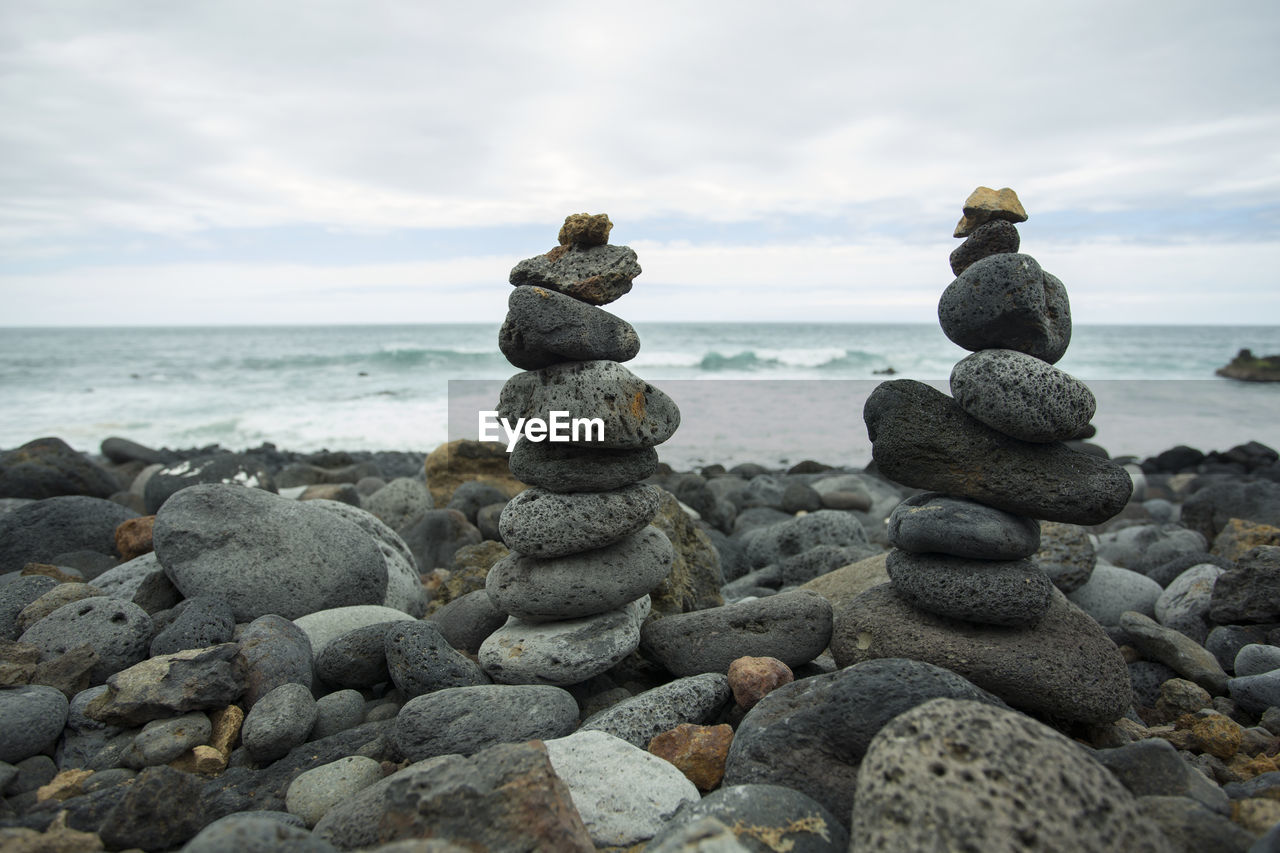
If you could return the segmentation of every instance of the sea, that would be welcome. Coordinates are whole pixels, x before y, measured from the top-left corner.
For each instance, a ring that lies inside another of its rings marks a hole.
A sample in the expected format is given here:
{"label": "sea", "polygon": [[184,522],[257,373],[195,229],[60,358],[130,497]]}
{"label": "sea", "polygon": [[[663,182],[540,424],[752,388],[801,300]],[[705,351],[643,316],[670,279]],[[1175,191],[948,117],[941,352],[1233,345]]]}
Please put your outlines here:
{"label": "sea", "polygon": [[[480,411],[496,408],[501,383],[516,372],[497,348],[498,323],[437,325],[111,328],[0,328],[0,448],[13,448],[37,437],[57,436],[79,450],[97,452],[103,439],[118,435],[153,447],[245,449],[268,442],[287,450],[405,450],[425,452],[452,438],[478,436]],[[948,340],[935,324],[751,323],[638,323],[642,351],[625,366],[675,399],[682,412],[681,428],[659,451],[661,459],[681,471],[713,463],[787,465],[804,459],[860,467],[870,461],[870,443],[860,414],[866,398],[882,380],[921,379],[945,391],[951,367],[968,353]],[[1095,441],[1115,456],[1145,457],[1179,444],[1219,451],[1253,439],[1280,448],[1280,383],[1245,383],[1214,376],[1242,347],[1261,355],[1280,353],[1280,326],[1076,326],[1069,351],[1057,366],[1088,383],[1098,401]]]}

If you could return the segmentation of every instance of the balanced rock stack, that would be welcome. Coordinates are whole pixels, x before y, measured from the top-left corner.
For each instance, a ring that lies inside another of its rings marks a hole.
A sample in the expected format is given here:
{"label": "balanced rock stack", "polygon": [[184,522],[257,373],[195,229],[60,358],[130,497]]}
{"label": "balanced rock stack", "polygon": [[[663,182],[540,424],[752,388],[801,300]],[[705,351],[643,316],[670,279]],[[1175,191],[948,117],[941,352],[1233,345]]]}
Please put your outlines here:
{"label": "balanced rock stack", "polygon": [[974,353],[956,364],[950,379],[952,398],[919,381],[901,380],[882,383],[867,400],[864,413],[879,472],[897,482],[929,491],[906,500],[890,515],[888,536],[895,548],[886,559],[890,583],[861,595],[838,620],[832,650],[841,666],[880,657],[910,657],[951,668],[1014,705],[1065,719],[1102,723],[1118,719],[1130,705],[1125,662],[1100,626],[1066,600],[1032,559],[1040,545],[1039,519],[1083,525],[1099,524],[1118,513],[1129,500],[1132,484],[1123,467],[1071,448],[1063,442],[1082,435],[1094,413],[1095,401],[1087,386],[1052,365],[1065,354],[1071,335],[1070,307],[1064,285],[1020,249],[1016,223],[1028,218],[1013,190],[979,188],[968,199],[955,236],[969,238],[950,257],[956,278],[939,299],[939,319],[947,338]]}
{"label": "balanced rock stack", "polygon": [[675,553],[665,534],[649,524],[659,507],[660,490],[638,482],[656,472],[658,461],[654,446],[668,439],[679,425],[679,410],[670,398],[619,364],[636,356],[640,340],[630,324],[599,307],[628,293],[640,268],[631,248],[607,244],[612,224],[606,215],[577,214],[567,217],[556,249],[516,265],[510,277],[509,313],[499,335],[499,347],[512,364],[526,371],[511,377],[500,394],[499,415],[514,424],[519,417],[550,422],[557,411],[566,422],[600,418],[603,435],[589,427],[565,428],[570,441],[533,440],[527,432],[511,451],[510,468],[514,476],[531,487],[506,504],[498,529],[512,553],[491,568],[485,585],[492,602],[510,619],[484,642],[478,654],[483,668],[497,683],[566,685],[579,683],[612,667],[638,647],[641,625],[649,611],[648,593],[668,575]]}

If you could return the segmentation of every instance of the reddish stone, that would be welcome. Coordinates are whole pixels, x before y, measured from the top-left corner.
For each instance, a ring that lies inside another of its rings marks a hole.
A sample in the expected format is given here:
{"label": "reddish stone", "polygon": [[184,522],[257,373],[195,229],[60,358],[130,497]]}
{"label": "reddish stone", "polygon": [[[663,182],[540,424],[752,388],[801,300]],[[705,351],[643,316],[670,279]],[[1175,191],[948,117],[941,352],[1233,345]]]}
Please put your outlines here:
{"label": "reddish stone", "polygon": [[128,519],[120,524],[115,531],[115,544],[122,561],[128,561],[144,554],[149,553],[153,550],[152,532],[155,519],[154,515]]}
{"label": "reddish stone", "polygon": [[731,663],[728,670],[728,678],[736,703],[744,709],[750,709],[766,695],[778,687],[793,681],[794,676],[790,668],[780,660],[770,657],[741,657]]}
{"label": "reddish stone", "polygon": [[703,726],[688,724],[681,724],[675,728],[657,735],[649,742],[648,751],[674,765],[703,793],[712,790],[720,784],[724,774],[726,758],[733,739],[733,729],[730,725]]}

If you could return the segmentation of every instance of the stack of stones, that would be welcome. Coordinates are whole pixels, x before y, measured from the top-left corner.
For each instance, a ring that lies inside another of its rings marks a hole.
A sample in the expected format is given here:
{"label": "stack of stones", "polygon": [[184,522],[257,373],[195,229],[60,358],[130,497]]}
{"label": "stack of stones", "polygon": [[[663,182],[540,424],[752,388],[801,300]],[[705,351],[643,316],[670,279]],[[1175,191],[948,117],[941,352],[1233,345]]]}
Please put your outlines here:
{"label": "stack of stones", "polygon": [[[930,490],[904,501],[890,516],[887,568],[894,594],[941,632],[977,638],[966,625],[989,630],[982,642],[989,646],[1024,641],[1019,635],[1036,630],[1057,598],[1059,608],[1070,608],[1032,558],[1040,546],[1040,519],[1084,525],[1099,524],[1122,510],[1130,495],[1131,481],[1122,467],[1078,451],[1063,442],[1084,435],[1096,407],[1086,385],[1053,366],[1066,352],[1071,332],[1070,309],[1064,285],[1019,250],[1017,223],[1028,219],[1013,190],[980,188],[969,197],[954,236],[968,238],[950,257],[955,279],[939,299],[939,320],[947,337],[973,353],[956,364],[949,381],[953,399],[923,383],[904,380],[882,383],[868,400],[864,412],[879,471],[899,483]],[[1103,720],[1124,710],[1105,695],[1095,706],[1066,715]],[[1000,678],[990,673],[963,673],[999,694]],[[1123,678],[1123,661],[1108,663],[1107,681]],[[938,659],[933,663],[962,669],[966,661]],[[1123,699],[1128,690],[1105,691]],[[1060,714],[1061,706],[1038,709]]]}
{"label": "stack of stones", "polygon": [[506,504],[498,529],[512,553],[491,568],[485,585],[492,602],[510,619],[484,642],[478,656],[488,675],[500,683],[567,685],[579,683],[611,668],[638,647],[640,626],[650,610],[648,594],[669,572],[675,553],[665,534],[649,524],[659,507],[660,489],[639,482],[657,471],[656,445],[668,439],[679,425],[679,411],[670,398],[620,365],[639,351],[639,339],[631,324],[600,308],[627,293],[640,269],[632,249],[607,243],[612,224],[606,215],[577,214],[567,217],[556,249],[518,264],[512,271],[509,312],[498,339],[501,350],[513,365],[524,370],[507,381],[500,395],[499,415],[514,424],[519,417],[550,422],[554,411],[569,420],[600,418],[604,436],[584,428],[567,442],[537,441],[528,433],[517,442],[509,462],[514,476],[531,487]]}

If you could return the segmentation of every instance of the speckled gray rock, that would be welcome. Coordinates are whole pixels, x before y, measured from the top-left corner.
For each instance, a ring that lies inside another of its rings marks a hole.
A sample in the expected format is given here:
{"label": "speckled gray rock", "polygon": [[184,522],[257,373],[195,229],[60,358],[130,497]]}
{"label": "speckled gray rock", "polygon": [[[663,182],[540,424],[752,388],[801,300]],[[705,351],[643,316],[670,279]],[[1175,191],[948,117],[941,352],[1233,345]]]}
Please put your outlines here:
{"label": "speckled gray rock", "polygon": [[1177,678],[1177,673],[1167,666],[1155,661],[1139,660],[1128,664],[1129,672],[1135,707],[1154,708],[1159,697],[1161,685],[1166,681]]}
{"label": "speckled gray rock", "polygon": [[62,731],[68,717],[68,700],[58,689],[40,685],[12,687],[0,690],[0,761],[13,764],[40,753],[52,746]]}
{"label": "speckled gray rock", "polygon": [[851,513],[834,510],[821,510],[765,527],[753,535],[747,547],[748,558],[753,566],[758,567],[781,562],[819,545],[868,546],[867,534],[859,521]]}
{"label": "speckled gray rock", "polygon": [[484,641],[478,654],[482,668],[496,682],[510,684],[548,684],[561,686],[575,684],[608,670],[637,648],[640,640],[640,625],[650,611],[649,596],[645,597],[620,609],[590,617],[546,623],[529,623],[513,617]]}
{"label": "speckled gray rock", "polygon": [[0,586],[0,639],[15,639],[19,635],[17,618],[19,613],[28,605],[57,585],[57,581],[50,577],[39,575],[17,577]]}
{"label": "speckled gray rock", "polygon": [[875,733],[892,718],[928,700],[939,697],[976,700],[1002,706],[1002,701],[951,671],[927,663],[902,659],[867,661],[854,666],[786,684],[770,692],[747,713],[738,727],[726,761],[724,785],[766,783],[786,786],[805,793],[836,814],[844,815],[851,810],[858,767]]}
{"label": "speckled gray rock", "polygon": [[150,658],[112,675],[107,679],[108,691],[90,701],[84,708],[85,716],[111,725],[132,726],[194,710],[223,708],[241,698],[246,686],[245,665],[236,643],[227,643],[203,649],[191,649]]}
{"label": "speckled gray rock", "polygon": [[381,763],[364,756],[348,756],[301,773],[290,782],[286,795],[286,806],[290,814],[300,817],[308,827],[313,827],[332,806],[344,801],[383,778]]}
{"label": "speckled gray rock", "polygon": [[633,280],[641,271],[635,252],[626,246],[604,244],[590,247],[574,245],[560,246],[547,253],[521,261],[510,271],[509,282],[514,286],[540,286],[592,305],[604,305],[616,300],[631,290]]}
{"label": "speckled gray rock", "polygon": [[512,291],[508,301],[508,313],[499,333],[499,348],[510,363],[521,369],[537,369],[565,361],[606,360],[625,362],[635,357],[640,347],[640,340],[633,327],[622,319],[600,308],[548,289],[532,286],[519,286]]}
{"label": "speckled gray rock", "polygon": [[1166,628],[1143,614],[1131,611],[1123,614],[1117,624],[1127,632],[1131,644],[1147,658],[1166,664],[1184,678],[1194,682],[1215,695],[1223,695],[1226,691],[1228,678],[1214,656],[1187,636],[1171,628]]}
{"label": "speckled gray rock", "polygon": [[183,649],[202,648],[230,641],[234,633],[235,621],[229,606],[223,599],[210,596],[199,596],[189,599],[181,614],[150,642],[149,656],[172,653]]}
{"label": "speckled gray rock", "polygon": [[1228,797],[1219,787],[1181,758],[1177,749],[1170,742],[1154,736],[1115,748],[1096,750],[1093,754],[1095,759],[1113,773],[1120,782],[1136,796],[1182,796],[1192,798],[1218,813],[1230,813]]}
{"label": "speckled gray rock", "polygon": [[1087,582],[1097,562],[1096,553],[1087,529],[1077,525],[1047,521],[1040,524],[1040,546],[1033,558],[1042,572],[1046,574],[1058,589],[1066,594],[1072,592]]}
{"label": "speckled gray rock", "polygon": [[224,853],[233,849],[239,853],[274,853],[285,850],[295,853],[332,853],[337,849],[322,839],[316,838],[302,826],[291,825],[262,812],[232,813],[208,825],[182,847],[183,853]]}
{"label": "speckled gray rock", "polygon": [[496,607],[485,589],[473,591],[451,601],[431,614],[428,618],[439,626],[446,641],[457,650],[477,654],[484,640],[507,622],[507,614]]}
{"label": "speckled gray rock", "polygon": [[967,268],[946,288],[938,303],[939,322],[945,335],[959,346],[972,351],[995,348],[1015,349],[1053,365],[1065,353],[1071,337],[1071,314],[1066,290],[1057,278],[1043,271],[1035,259],[1026,254],[1002,253],[979,260]]}
{"label": "speckled gray rock", "polygon": [[1132,492],[1132,482],[1126,469],[1110,461],[1074,451],[1062,443],[1036,444],[1010,438],[969,416],[951,398],[929,386],[913,380],[896,380],[881,383],[866,400],[864,417],[873,446],[873,457],[882,475],[904,485],[965,497],[1012,513],[1040,519],[1087,525],[1104,522],[1123,510]]}
{"label": "speckled gray rock", "polygon": [[1235,675],[1240,677],[1258,675],[1280,669],[1280,647],[1266,644],[1249,644],[1241,648],[1234,660],[1234,669]]}
{"label": "speckled gray rock", "polygon": [[380,603],[384,606],[403,611],[419,619],[425,610],[427,596],[422,584],[417,561],[407,544],[394,530],[371,513],[358,507],[334,500],[313,500],[309,503],[352,522],[367,533],[374,541],[382,555],[386,565],[387,579],[386,595]]}
{"label": "speckled gray rock", "polygon": [[614,361],[563,362],[537,371],[527,371],[511,377],[501,391],[498,407],[499,416],[515,423],[518,418],[538,418],[550,423],[552,411],[569,412],[568,418],[600,418],[603,422],[603,441],[595,441],[596,431],[592,429],[589,446],[600,448],[643,448],[658,445],[670,438],[681,422],[677,405],[667,395]]}
{"label": "speckled gray rock", "polygon": [[246,685],[241,706],[248,710],[265,694],[285,683],[298,683],[310,689],[313,675],[313,655],[308,635],[292,622],[280,616],[271,614],[254,619],[241,633],[239,655],[243,661]]}
{"label": "speckled gray rock", "polygon": [[1202,535],[1176,524],[1160,524],[1153,523],[1135,525],[1104,533],[1099,536],[1097,554],[1099,558],[1115,565],[1144,573],[1148,570],[1180,554],[1203,552],[1206,546]]}
{"label": "speckled gray rock", "polygon": [[561,493],[606,491],[643,480],[655,473],[658,465],[657,452],[651,447],[636,449],[605,449],[548,442],[531,442],[521,437],[510,455],[509,462],[511,474],[524,483]]}
{"label": "speckled gray rock", "polygon": [[1246,712],[1256,715],[1262,715],[1268,708],[1280,706],[1280,670],[1273,670],[1260,674],[1231,678],[1226,686],[1231,698]]}
{"label": "speckled gray rock", "polygon": [[424,512],[434,508],[433,500],[424,480],[410,477],[400,477],[392,480],[366,499],[362,506],[394,531],[400,529]]}
{"label": "speckled gray rock", "polygon": [[692,612],[670,615],[648,622],[641,631],[644,650],[674,675],[686,676],[709,672],[727,673],[730,662],[742,656],[774,657],[793,667],[809,662],[825,650],[831,637],[831,604],[813,590],[797,590],[767,597]]}
{"label": "speckled gray rock", "polygon": [[1235,567],[1219,576],[1213,588],[1210,612],[1211,619],[1220,624],[1258,623],[1280,621],[1280,546],[1260,546],[1252,549],[1237,559]]}
{"label": "speckled gray rock", "polygon": [[136,760],[136,765],[131,764],[135,769],[169,763],[194,746],[207,743],[213,731],[208,716],[201,711],[192,711],[178,717],[156,720],[147,723],[134,738],[131,752]]}
{"label": "speckled gray rock", "polygon": [[949,259],[953,275],[958,276],[974,263],[995,254],[1016,253],[1020,246],[1020,238],[1015,224],[1004,220],[993,220],[982,225],[972,231],[964,242],[951,253]]}
{"label": "speckled gray rock", "polygon": [[1147,616],[1154,616],[1155,605],[1163,591],[1158,584],[1142,574],[1100,562],[1094,569],[1088,581],[1067,595],[1069,599],[1101,624],[1109,626],[1118,624],[1122,614],[1128,611],[1135,611]]}
{"label": "speckled gray rock", "polygon": [[1040,524],[1034,519],[1005,512],[973,501],[932,492],[926,492],[906,499],[890,514],[887,527],[888,542],[901,550],[916,553],[934,553],[981,560],[1014,560],[1034,555],[1040,546]]}
{"label": "speckled gray rock", "polygon": [[512,553],[495,564],[486,576],[486,590],[497,607],[515,617],[532,622],[580,618],[613,610],[644,595],[661,583],[671,569],[675,551],[666,535],[656,528],[649,526],[623,540],[599,549],[548,559],[537,559]]}
{"label": "speckled gray rock", "polygon": [[481,685],[449,688],[408,700],[396,716],[393,740],[401,754],[413,761],[446,754],[472,754],[496,744],[560,737],[574,730],[578,719],[578,706],[570,693],[558,687],[543,685]]}
{"label": "speckled gray rock", "polygon": [[527,556],[543,558],[558,557],[604,547],[641,530],[653,519],[659,505],[660,490],[654,486],[636,483],[616,490],[590,493],[560,494],[536,487],[525,490],[507,503],[500,518],[499,529],[503,542],[514,551]]}
{"label": "speckled gray rock", "polygon": [[[887,723],[872,741],[860,769],[850,831],[852,849],[909,850],[944,849],[998,850],[1023,848],[1033,840],[1051,847],[1063,842],[1073,850],[1171,851],[1170,846],[1154,825],[1140,815],[1135,798],[1084,749],[1056,731],[1024,715],[978,703],[942,698],[921,705]],[[1045,784],[1044,768],[1053,768],[1054,784]]]}
{"label": "speckled gray rock", "polygon": [[1004,434],[1029,442],[1048,442],[1068,440],[1079,435],[1095,414],[1096,402],[1089,388],[1082,382],[1038,358],[1010,349],[984,349],[965,358],[954,366],[950,379],[950,388],[955,401],[971,416]]}
{"label": "speckled gray rock", "polygon": [[434,622],[420,620],[408,622],[397,622],[390,626],[384,636],[385,659],[393,682],[407,696],[414,697],[446,688],[487,684],[489,679],[477,664],[450,646]]}
{"label": "speckled gray rock", "polygon": [[261,698],[246,715],[242,728],[241,737],[247,752],[256,762],[265,764],[284,756],[294,747],[306,742],[316,720],[316,702],[309,689],[299,684],[288,683],[276,688]]}
{"label": "speckled gray rock", "polygon": [[830,651],[839,667],[882,658],[910,658],[949,668],[1014,706],[1060,718],[1101,723],[1113,722],[1125,713],[1132,699],[1125,660],[1100,625],[1055,590],[1046,614],[1036,625],[1026,628],[976,625],[947,619],[912,608],[889,584],[881,584],[852,599],[836,613]]}
{"label": "speckled gray rock", "polygon": [[239,622],[274,613],[291,619],[323,609],[348,605],[381,603],[387,595],[387,565],[376,543],[358,526],[325,510],[258,490],[220,484],[188,487],[168,500],[157,514],[154,530],[155,553],[176,587],[187,597],[205,594],[224,596]]}
{"label": "speckled gray rock", "polygon": [[93,585],[109,596],[131,601],[150,576],[157,572],[163,573],[163,568],[152,551],[104,571],[93,579]]}
{"label": "speckled gray rock", "polygon": [[40,500],[58,496],[91,496],[97,498],[106,498],[120,489],[121,484],[110,472],[75,450],[60,438],[42,437],[28,442],[17,448],[0,452],[0,497]]}
{"label": "speckled gray rock", "polygon": [[641,748],[646,748],[652,738],[681,724],[707,724],[713,721],[731,698],[727,676],[719,673],[706,673],[674,680],[613,705],[593,715],[583,722],[581,730],[601,730]]}
{"label": "speckled gray rock", "polygon": [[139,514],[132,510],[102,498],[73,495],[37,500],[0,514],[0,573],[19,571],[29,562],[48,562],[57,555],[78,550],[89,550],[108,555],[115,555],[114,531],[119,524]]}
{"label": "speckled gray rock", "polygon": [[914,554],[896,549],[887,556],[886,568],[895,590],[915,607],[942,616],[974,623],[1013,626],[1029,626],[1038,621],[1048,608],[1053,585],[1031,560],[979,560],[936,554]]}
{"label": "speckled gray rock", "polygon": [[1224,570],[1210,563],[1194,566],[1181,574],[1166,587],[1157,600],[1154,607],[1156,619],[1163,625],[1182,632],[1200,644],[1204,644],[1211,627],[1208,617],[1212,592],[1217,578]]}
{"label": "speckled gray rock", "polygon": [[40,647],[42,660],[50,660],[81,644],[91,645],[99,659],[91,671],[90,678],[93,684],[102,683],[111,675],[147,658],[153,627],[151,618],[138,606],[126,601],[101,596],[83,599],[63,605],[24,632],[18,641]]}
{"label": "speckled gray rock", "polygon": [[722,787],[684,808],[655,837],[646,851],[679,835],[687,826],[700,820],[713,819],[722,826],[732,827],[729,837],[736,839],[741,849],[758,853],[775,853],[780,848],[791,853],[847,853],[850,844],[843,821],[814,799],[792,788],[765,784],[746,784]]}
{"label": "speckled gray rock", "polygon": [[320,655],[316,656],[315,672],[325,683],[342,688],[366,688],[391,680],[386,661],[384,640],[387,630],[396,622],[382,622],[352,630],[327,643]]}
{"label": "speckled gray rock", "polygon": [[326,694],[316,700],[316,718],[307,740],[318,740],[355,727],[364,722],[365,701],[361,693],[353,689],[343,689]]}

